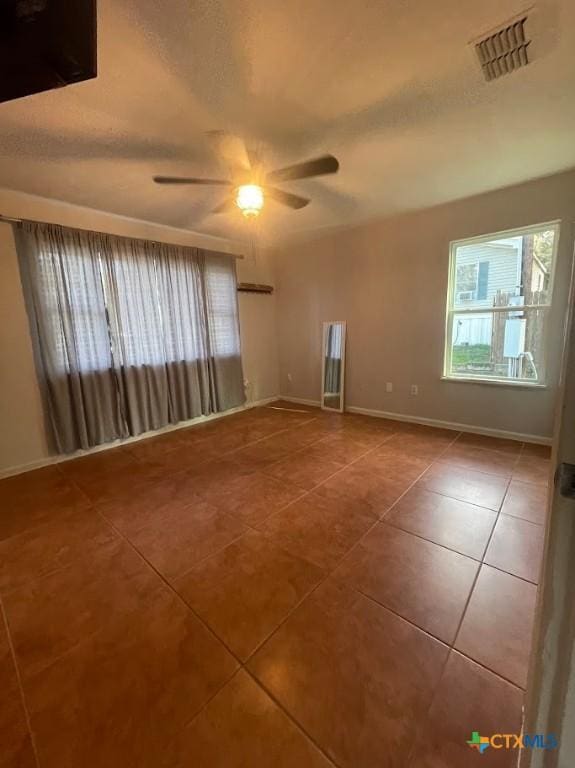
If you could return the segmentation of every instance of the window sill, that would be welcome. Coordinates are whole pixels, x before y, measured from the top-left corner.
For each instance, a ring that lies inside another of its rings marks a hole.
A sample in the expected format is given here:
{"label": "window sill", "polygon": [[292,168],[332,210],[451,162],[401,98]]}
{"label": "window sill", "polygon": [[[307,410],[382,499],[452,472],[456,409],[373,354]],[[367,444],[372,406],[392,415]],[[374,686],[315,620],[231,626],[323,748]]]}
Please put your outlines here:
{"label": "window sill", "polygon": [[442,381],[461,383],[468,383],[504,387],[508,387],[518,389],[531,389],[544,390],[548,389],[548,385],[539,383],[531,383],[524,381],[515,382],[507,380],[500,380],[489,378],[454,376],[449,376],[445,375],[441,377]]}

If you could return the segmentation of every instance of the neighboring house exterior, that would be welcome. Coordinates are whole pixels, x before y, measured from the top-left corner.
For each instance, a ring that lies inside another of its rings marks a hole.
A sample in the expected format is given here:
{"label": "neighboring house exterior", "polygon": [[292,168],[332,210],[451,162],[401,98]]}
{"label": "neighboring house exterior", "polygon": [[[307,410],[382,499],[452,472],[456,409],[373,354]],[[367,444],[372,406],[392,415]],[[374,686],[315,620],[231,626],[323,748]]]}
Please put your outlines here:
{"label": "neighboring house exterior", "polygon": [[[461,309],[472,308],[493,308],[498,291],[517,296],[520,292],[522,263],[522,237],[512,237],[499,240],[459,247],[457,253],[457,265],[455,279],[455,294],[456,306]],[[492,335],[492,313],[468,315],[459,315],[454,329],[453,346],[462,345],[490,344]]]}

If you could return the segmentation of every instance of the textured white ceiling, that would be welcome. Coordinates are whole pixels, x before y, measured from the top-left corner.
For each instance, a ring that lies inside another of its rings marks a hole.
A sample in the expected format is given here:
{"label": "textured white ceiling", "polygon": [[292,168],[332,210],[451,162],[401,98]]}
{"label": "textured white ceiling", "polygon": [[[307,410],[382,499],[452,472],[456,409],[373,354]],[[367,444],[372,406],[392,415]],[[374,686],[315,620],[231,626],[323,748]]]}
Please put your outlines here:
{"label": "textured white ceiling", "polygon": [[160,187],[153,184],[152,175],[223,175],[204,133],[220,128],[242,135],[272,168],[330,151],[341,160],[338,176],[283,184],[285,189],[313,198],[308,208],[296,212],[268,203],[258,223],[262,236],[272,241],[300,231],[335,226],[433,204],[533,178],[575,166],[575,2],[571,0],[539,0],[531,12],[527,28],[533,39],[531,65],[495,82],[485,83],[469,41],[526,8],[520,0],[213,0],[99,0],[99,75],[96,80],[0,105],[0,186],[137,218],[206,233],[241,238],[249,229],[239,214],[212,215],[208,211],[221,200],[222,189],[203,187]]}

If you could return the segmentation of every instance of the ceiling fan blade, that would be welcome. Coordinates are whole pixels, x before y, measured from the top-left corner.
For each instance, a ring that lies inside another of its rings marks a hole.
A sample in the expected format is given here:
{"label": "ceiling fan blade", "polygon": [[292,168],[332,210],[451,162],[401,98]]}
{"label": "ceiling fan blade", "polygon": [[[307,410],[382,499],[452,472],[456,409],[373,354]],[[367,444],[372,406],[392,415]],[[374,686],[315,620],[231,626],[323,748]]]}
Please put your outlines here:
{"label": "ceiling fan blade", "polygon": [[210,143],[214,152],[222,163],[227,167],[234,178],[244,178],[250,173],[251,167],[250,158],[245,144],[242,138],[224,131],[209,131],[207,135]]}
{"label": "ceiling fan blade", "polygon": [[273,171],[267,174],[266,181],[274,183],[307,178],[335,173],[339,170],[339,162],[334,156],[326,155],[321,157]]}
{"label": "ceiling fan blade", "polygon": [[293,209],[301,209],[309,204],[310,200],[279,189],[265,187],[265,194],[276,201]]}
{"label": "ceiling fan blade", "polygon": [[230,186],[231,182],[227,180],[222,180],[202,178],[183,177],[154,176],[153,179],[156,184],[171,184],[175,185],[179,184],[184,185],[225,185]]}
{"label": "ceiling fan blade", "polygon": [[238,210],[234,198],[230,198],[225,200],[214,208],[211,212],[215,214],[220,213],[230,213]]}

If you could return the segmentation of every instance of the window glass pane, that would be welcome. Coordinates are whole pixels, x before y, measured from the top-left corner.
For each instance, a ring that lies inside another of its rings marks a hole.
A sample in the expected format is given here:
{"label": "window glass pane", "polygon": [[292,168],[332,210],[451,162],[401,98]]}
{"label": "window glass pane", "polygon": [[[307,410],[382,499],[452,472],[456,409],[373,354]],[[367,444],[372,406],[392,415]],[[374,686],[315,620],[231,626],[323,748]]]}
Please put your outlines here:
{"label": "window glass pane", "polygon": [[47,248],[39,251],[37,263],[37,276],[45,327],[50,337],[50,352],[54,367],[64,373],[72,370],[89,371],[108,370],[112,367],[107,317],[98,258],[90,253],[64,251],[57,253]]}
{"label": "window glass pane", "polygon": [[216,356],[238,356],[240,352],[240,345],[239,328],[237,318],[237,291],[235,273],[226,261],[220,263],[217,258],[211,258],[207,266],[206,273],[206,290],[208,306],[210,317],[210,338],[212,346],[212,353]]}
{"label": "window glass pane", "polygon": [[451,320],[451,367],[448,373],[458,376],[514,380],[541,381],[544,377],[544,334],[547,309],[530,309],[505,312],[491,312],[467,314],[453,313]]}
{"label": "window glass pane", "polygon": [[550,279],[556,230],[552,228],[533,233],[496,238],[486,241],[457,245],[454,255],[455,261],[453,294],[451,298],[452,306],[458,308],[487,308],[492,306],[507,305],[512,297],[517,298],[519,304],[549,304]]}

